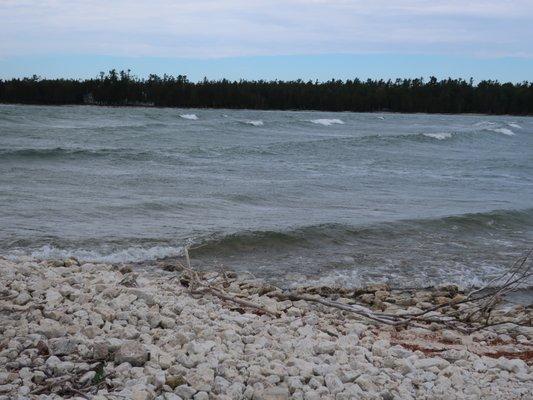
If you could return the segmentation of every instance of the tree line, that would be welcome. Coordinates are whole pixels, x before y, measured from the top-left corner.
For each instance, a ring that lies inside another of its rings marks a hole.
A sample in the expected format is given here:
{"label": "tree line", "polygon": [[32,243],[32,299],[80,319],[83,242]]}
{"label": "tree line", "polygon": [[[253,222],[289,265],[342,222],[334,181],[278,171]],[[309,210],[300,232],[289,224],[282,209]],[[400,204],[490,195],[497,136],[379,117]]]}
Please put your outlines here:
{"label": "tree line", "polygon": [[529,115],[533,114],[533,83],[501,83],[495,80],[484,80],[476,84],[472,80],[428,78],[385,80],[330,80],[325,82],[296,80],[292,81],[241,80],[237,81],[205,79],[199,82],[190,82],[186,76],[158,75],[152,74],[142,79],[131,75],[129,71],[111,70],[92,79],[81,80],[69,79],[43,79],[37,76],[20,79],[0,80],[0,103],[40,104],[47,105],[90,104],[114,106],[143,105],[162,107],[252,109],[275,109],[373,112],[378,111],[439,113],[475,113]]}

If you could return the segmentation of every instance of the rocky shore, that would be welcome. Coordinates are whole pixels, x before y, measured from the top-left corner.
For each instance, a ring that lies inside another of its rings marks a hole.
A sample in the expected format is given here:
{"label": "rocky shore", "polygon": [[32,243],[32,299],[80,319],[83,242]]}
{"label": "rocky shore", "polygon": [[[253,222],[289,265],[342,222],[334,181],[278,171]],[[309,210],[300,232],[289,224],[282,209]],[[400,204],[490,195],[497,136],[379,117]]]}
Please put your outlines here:
{"label": "rocky shore", "polygon": [[[161,399],[168,400],[191,399],[384,399],[531,399],[533,391],[532,352],[533,327],[526,325],[510,327],[504,324],[469,334],[434,326],[401,328],[383,325],[341,310],[310,302],[275,299],[258,280],[235,277],[229,280],[228,292],[253,301],[271,312],[263,312],[207,293],[194,294],[178,271],[137,269],[127,266],[85,263],[81,265],[75,259],[53,262],[13,262],[0,258],[0,399]],[[382,284],[364,288],[357,296],[371,308],[397,312],[419,309],[462,296],[458,288],[448,287],[410,292],[395,292]],[[502,319],[519,314],[531,319],[531,309],[523,306],[507,306],[494,312]],[[349,303],[351,295],[335,294],[337,300]]]}

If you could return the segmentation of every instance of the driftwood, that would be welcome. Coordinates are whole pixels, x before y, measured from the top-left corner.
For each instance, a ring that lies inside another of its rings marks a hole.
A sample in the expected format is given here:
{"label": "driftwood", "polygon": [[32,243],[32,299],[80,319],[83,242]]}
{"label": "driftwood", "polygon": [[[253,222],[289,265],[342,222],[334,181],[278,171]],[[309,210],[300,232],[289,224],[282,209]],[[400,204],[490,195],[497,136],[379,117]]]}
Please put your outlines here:
{"label": "driftwood", "polygon": [[193,269],[191,267],[188,249],[186,246],[184,250],[187,266],[180,265],[181,268],[189,273],[189,291],[194,294],[204,293],[207,292],[226,301],[230,301],[245,307],[251,308],[261,312],[275,317],[279,317],[280,313],[276,311],[270,310],[262,306],[245,299],[240,298],[234,295],[229,294],[223,289],[215,286],[209,282],[209,280],[201,278],[199,273]]}
{"label": "driftwood", "polygon": [[[435,325],[452,329],[465,333],[475,332],[493,326],[508,324],[519,326],[531,326],[531,320],[497,321],[491,321],[491,312],[504,296],[526,284],[533,275],[529,258],[533,252],[533,248],[519,259],[506,271],[492,280],[485,286],[470,291],[463,299],[453,300],[432,306],[418,312],[397,314],[393,314],[374,310],[362,304],[346,304],[316,293],[309,293],[301,289],[297,291],[283,290],[270,284],[269,290],[263,291],[267,296],[281,300],[303,301],[341,310],[345,312],[352,313],[380,324],[398,327]],[[186,266],[179,264],[185,275],[185,283],[192,294],[209,293],[225,301],[229,301],[278,318],[280,313],[266,308],[247,299],[243,298],[242,294],[229,293],[225,288],[230,285],[227,274],[216,274],[210,277],[203,276],[191,267],[188,248],[184,248]],[[341,293],[331,289],[331,294],[346,294],[350,291],[342,288]],[[458,306],[462,306],[461,311],[457,310]]]}

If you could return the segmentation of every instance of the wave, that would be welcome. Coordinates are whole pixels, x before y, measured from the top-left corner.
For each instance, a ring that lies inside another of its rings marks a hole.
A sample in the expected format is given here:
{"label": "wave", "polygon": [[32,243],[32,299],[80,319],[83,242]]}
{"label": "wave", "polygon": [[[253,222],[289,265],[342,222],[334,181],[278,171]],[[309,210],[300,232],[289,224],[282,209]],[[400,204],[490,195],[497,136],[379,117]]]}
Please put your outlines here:
{"label": "wave", "polygon": [[314,124],[316,124],[324,126],[330,126],[336,124],[345,124],[343,123],[345,122],[340,119],[314,119],[309,121],[310,122]]}
{"label": "wave", "polygon": [[484,130],[490,131],[508,136],[514,136],[515,134],[513,131],[507,128],[492,128],[490,129],[486,129]]}
{"label": "wave", "polygon": [[66,249],[50,245],[46,245],[32,251],[28,255],[20,254],[20,252],[14,251],[7,257],[13,260],[18,260],[27,257],[38,260],[63,259],[74,257],[85,262],[120,263],[137,262],[175,257],[182,255],[183,247],[177,246],[155,246],[149,247],[133,246],[118,250],[109,252],[84,249],[80,248],[76,249]]}
{"label": "wave", "polygon": [[439,140],[443,140],[448,139],[452,137],[452,133],[442,132],[444,133],[424,133],[422,134],[423,136],[433,138]]}
{"label": "wave", "polygon": [[442,218],[403,220],[394,222],[380,223],[364,226],[353,226],[342,224],[330,224],[312,225],[284,231],[243,231],[210,238],[196,243],[191,252],[198,256],[207,255],[224,255],[247,252],[264,252],[271,251],[278,252],[288,249],[300,248],[305,249],[315,249],[317,245],[336,244],[353,241],[354,239],[371,241],[372,243],[385,242],[393,239],[410,237],[435,233],[443,234],[449,233],[456,237],[459,233],[478,233],[484,230],[488,230],[492,233],[502,230],[529,229],[533,224],[533,209],[519,211],[494,211],[483,213],[474,213],[440,217]]}
{"label": "wave", "polygon": [[506,123],[506,124],[489,121],[481,121],[472,125],[476,128],[480,128],[483,132],[484,131],[492,132],[502,134],[508,136],[513,136],[516,134],[512,130],[504,126],[508,126],[516,128],[521,129],[521,127],[514,123]]}
{"label": "wave", "polygon": [[197,115],[195,114],[180,114],[180,118],[188,120],[197,120],[199,119]]}
{"label": "wave", "polygon": [[249,121],[244,121],[243,123],[248,125],[257,126],[263,126],[264,124],[265,123],[261,120],[247,120]]}
{"label": "wave", "polygon": [[5,159],[8,158],[18,158],[41,159],[71,157],[100,157],[111,156],[109,155],[124,157],[135,157],[148,155],[149,153],[145,151],[136,151],[131,149],[117,148],[86,149],[80,148],[67,148],[58,147],[54,148],[40,148],[6,149],[0,149],[0,156]]}

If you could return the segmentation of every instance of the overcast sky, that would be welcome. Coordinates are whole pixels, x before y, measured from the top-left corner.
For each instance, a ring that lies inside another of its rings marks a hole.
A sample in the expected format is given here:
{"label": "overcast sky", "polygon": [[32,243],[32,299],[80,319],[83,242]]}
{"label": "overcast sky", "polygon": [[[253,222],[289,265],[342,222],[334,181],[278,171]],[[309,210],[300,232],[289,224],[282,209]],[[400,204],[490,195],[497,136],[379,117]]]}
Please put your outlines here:
{"label": "overcast sky", "polygon": [[379,0],[369,1],[347,0],[203,0],[187,1],[154,0],[148,1],[126,0],[0,0],[0,76],[5,78],[33,73],[48,76],[95,76],[98,68],[130,67],[141,76],[149,72],[188,73],[194,80],[203,77],[217,78],[223,75],[232,78],[312,78],[325,79],[327,74],[341,78],[353,76],[374,77],[376,70],[385,77],[413,75],[450,75],[480,78],[492,77],[505,80],[533,80],[533,0],[438,1],[408,0]]}

